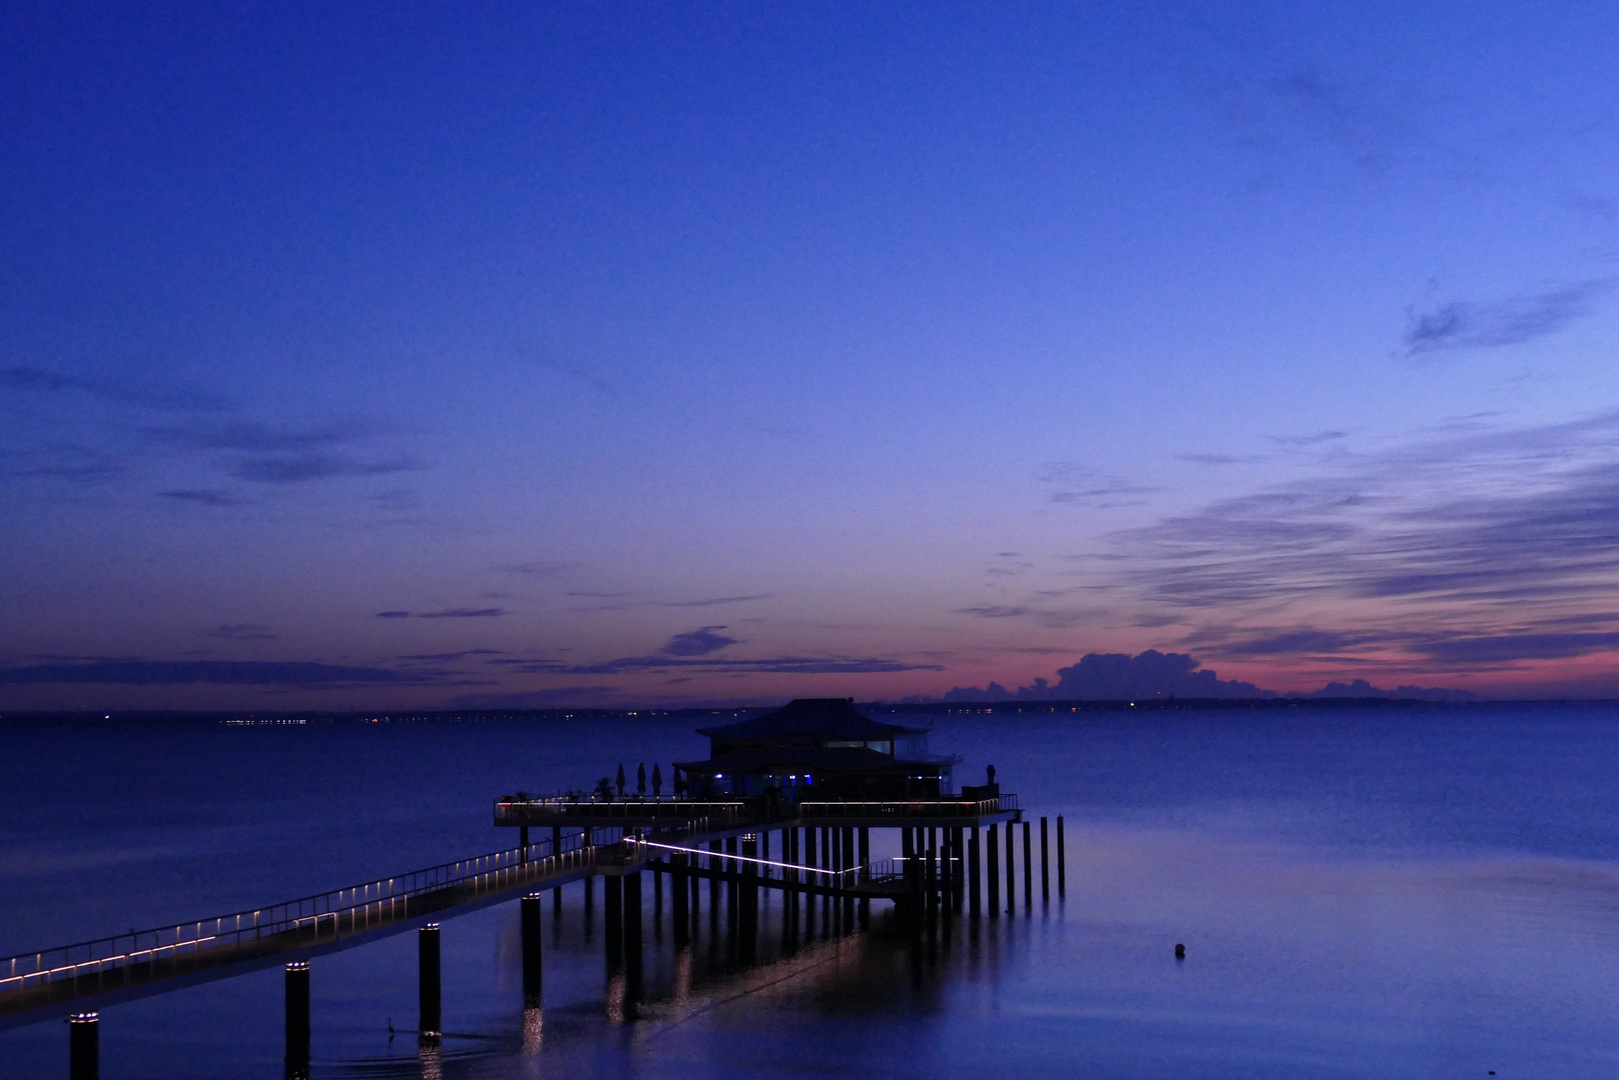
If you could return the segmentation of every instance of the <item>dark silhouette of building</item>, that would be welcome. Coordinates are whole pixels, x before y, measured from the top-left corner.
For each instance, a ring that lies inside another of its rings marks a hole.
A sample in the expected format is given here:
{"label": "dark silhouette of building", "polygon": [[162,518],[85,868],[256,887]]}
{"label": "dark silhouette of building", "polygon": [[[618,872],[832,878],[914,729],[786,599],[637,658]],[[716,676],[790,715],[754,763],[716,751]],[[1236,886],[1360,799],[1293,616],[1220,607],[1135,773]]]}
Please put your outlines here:
{"label": "dark silhouette of building", "polygon": [[709,760],[673,763],[691,798],[766,797],[784,805],[801,801],[927,799],[951,794],[951,767],[960,759],[928,754],[928,730],[878,722],[856,711],[852,699],[798,699],[773,712],[739,723],[698,730],[711,740]]}

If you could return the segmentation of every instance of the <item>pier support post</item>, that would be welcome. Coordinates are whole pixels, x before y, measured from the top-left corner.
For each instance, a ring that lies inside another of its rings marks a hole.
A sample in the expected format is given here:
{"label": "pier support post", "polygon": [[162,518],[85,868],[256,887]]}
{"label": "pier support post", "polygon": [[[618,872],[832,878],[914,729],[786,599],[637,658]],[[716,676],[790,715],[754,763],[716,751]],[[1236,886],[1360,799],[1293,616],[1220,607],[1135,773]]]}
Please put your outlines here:
{"label": "pier support post", "polygon": [[[817,867],[816,830],[810,826],[803,830],[804,847],[801,865],[807,867]],[[816,918],[816,896],[812,894],[803,894],[803,906],[805,914],[805,938],[813,937]],[[806,883],[818,880],[818,875],[806,870],[799,873]]]}
{"label": "pier support post", "polygon": [[664,900],[664,885],[660,862],[654,861],[649,866],[653,884],[653,909],[654,937],[655,941],[661,941],[661,935]]}
{"label": "pier support post", "polygon": [[1064,833],[1064,820],[1062,815],[1057,815],[1056,823],[1057,863],[1058,873],[1058,894],[1060,899],[1065,896],[1065,856]]}
{"label": "pier support post", "polygon": [[520,902],[520,917],[522,948],[522,980],[525,1005],[538,1006],[542,996],[542,913],[543,893],[533,892],[524,896]]}
{"label": "pier support post", "polygon": [[[858,847],[857,860],[859,865],[864,868],[860,876],[863,881],[870,881],[870,829],[862,826],[858,831]],[[864,898],[859,901],[858,908],[859,926],[864,930],[870,928],[870,900]]]}
{"label": "pier support post", "polygon": [[69,1018],[69,1080],[99,1080],[99,1018],[96,1012],[73,1013]]}
{"label": "pier support post", "polygon": [[519,827],[519,845],[520,853],[519,860],[522,865],[528,863],[528,850],[530,842],[529,831],[529,826],[523,825]]}
{"label": "pier support post", "polygon": [[[559,927],[562,910],[562,888],[560,885],[553,888],[553,918],[554,928]],[[562,849],[562,829],[558,825],[551,828],[551,854],[553,858],[560,856]]]}
{"label": "pier support post", "polygon": [[1005,828],[1005,842],[1007,909],[1009,915],[1015,914],[1016,881],[1015,874],[1015,825],[1014,821],[1007,821]]}
{"label": "pier support post", "polygon": [[998,839],[999,831],[996,825],[992,823],[986,829],[986,875],[988,915],[992,919],[997,919],[1000,910],[999,893],[999,862]]}
{"label": "pier support post", "polygon": [[1023,855],[1024,898],[1026,911],[1032,911],[1033,900],[1032,824],[1028,821],[1024,821],[1022,831]]}
{"label": "pier support post", "polygon": [[674,944],[677,949],[684,947],[689,940],[690,928],[689,893],[685,868],[687,856],[682,853],[672,855],[670,872],[674,937]]}
{"label": "pier support post", "polygon": [[442,1036],[440,924],[433,922],[421,927],[418,934],[419,956],[419,1039],[423,1041],[436,1041]]}
{"label": "pier support post", "polygon": [[[740,886],[735,880],[726,881],[726,920],[728,929],[735,929],[738,924],[740,896]],[[738,853],[738,842],[735,836],[725,839],[725,850],[729,856]],[[727,858],[724,862],[724,869],[729,873],[735,872],[738,866],[735,860]]]}
{"label": "pier support post", "polygon": [[643,961],[642,876],[640,872],[628,873],[622,878],[624,907],[624,941],[623,945],[626,977],[626,998],[631,1001],[639,1001],[642,995],[642,965]]}
{"label": "pier support post", "polygon": [[[692,921],[691,930],[694,935],[700,930],[701,895],[703,879],[695,874],[691,874],[689,880],[691,917]],[[694,869],[700,868],[701,855],[694,853],[685,855],[688,864]]]}
{"label": "pier support post", "polygon": [[286,963],[284,992],[285,1010],[285,1074],[288,1079],[307,1077],[310,1059],[311,1021],[310,967],[307,961]]}
{"label": "pier support post", "polygon": [[1050,884],[1048,836],[1048,828],[1047,817],[1041,815],[1040,820],[1041,883],[1043,904],[1049,905],[1050,895]]}
{"label": "pier support post", "polygon": [[980,829],[976,826],[972,826],[967,843],[967,890],[968,912],[970,919],[975,920],[981,918],[980,861]]}
{"label": "pier support post", "polygon": [[967,898],[967,829],[958,826],[950,830],[950,910],[959,916],[962,911],[962,906]]}
{"label": "pier support post", "polygon": [[622,966],[624,924],[623,913],[624,879],[616,875],[604,875],[604,914],[605,960],[610,976],[619,972]]}
{"label": "pier support post", "polygon": [[[712,927],[717,927],[719,915],[721,908],[721,893],[724,882],[717,878],[710,878],[710,922]],[[722,841],[714,840],[709,842],[709,852],[708,865],[711,870],[723,868],[723,863],[719,856],[723,846]]]}
{"label": "pier support post", "polygon": [[[758,929],[759,887],[751,882],[740,887],[739,940],[739,954],[744,963],[751,963],[755,960]],[[742,838],[741,853],[748,858],[758,858],[758,842],[755,835]],[[740,872],[749,879],[758,875],[758,865],[751,862],[745,862],[740,865]]]}
{"label": "pier support post", "polygon": [[[840,869],[846,871],[853,870],[858,864],[856,856],[856,836],[854,827],[842,828]],[[843,906],[843,916],[846,930],[852,931],[855,927],[856,901],[852,896],[846,896]],[[840,886],[846,888],[853,886],[856,876],[846,873],[839,878]]]}

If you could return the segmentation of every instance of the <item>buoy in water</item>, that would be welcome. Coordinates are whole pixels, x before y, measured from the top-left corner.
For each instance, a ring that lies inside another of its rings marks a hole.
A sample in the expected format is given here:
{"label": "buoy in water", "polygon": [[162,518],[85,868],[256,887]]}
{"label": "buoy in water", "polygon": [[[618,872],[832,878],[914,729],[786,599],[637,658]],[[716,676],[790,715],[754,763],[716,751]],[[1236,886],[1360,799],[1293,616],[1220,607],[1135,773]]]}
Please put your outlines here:
{"label": "buoy in water", "polygon": [[1186,954],[1186,949],[1185,945],[1181,943],[1177,943],[1174,950],[1176,959],[1184,959]]}

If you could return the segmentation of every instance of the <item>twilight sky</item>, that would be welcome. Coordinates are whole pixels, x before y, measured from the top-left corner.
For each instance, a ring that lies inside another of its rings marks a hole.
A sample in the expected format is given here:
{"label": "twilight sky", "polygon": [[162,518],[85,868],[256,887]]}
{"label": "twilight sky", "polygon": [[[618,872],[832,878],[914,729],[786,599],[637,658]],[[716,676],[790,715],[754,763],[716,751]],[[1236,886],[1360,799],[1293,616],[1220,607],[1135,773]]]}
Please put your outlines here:
{"label": "twilight sky", "polygon": [[1619,6],[1584,3],[617,5],[10,5],[0,32],[0,708],[304,708],[771,700],[802,693],[884,698],[1046,678],[1088,653],[1187,652],[1220,675],[1285,692],[1356,678],[1513,696],[1619,694]]}

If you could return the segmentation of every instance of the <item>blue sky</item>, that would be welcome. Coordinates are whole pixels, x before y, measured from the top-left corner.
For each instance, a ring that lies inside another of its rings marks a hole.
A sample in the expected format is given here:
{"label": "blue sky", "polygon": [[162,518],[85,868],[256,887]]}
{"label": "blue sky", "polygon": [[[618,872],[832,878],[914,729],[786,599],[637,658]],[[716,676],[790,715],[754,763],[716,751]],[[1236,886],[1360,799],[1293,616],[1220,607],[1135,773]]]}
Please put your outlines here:
{"label": "blue sky", "polygon": [[1087,653],[1187,652],[1222,676],[1289,691],[1355,678],[1517,696],[1619,694],[1619,396],[1612,370],[1619,325],[1619,14],[1600,5],[1158,5],[457,6],[9,8],[0,35],[0,631],[0,708],[334,707],[766,700],[810,692],[888,698],[1052,676]]}

